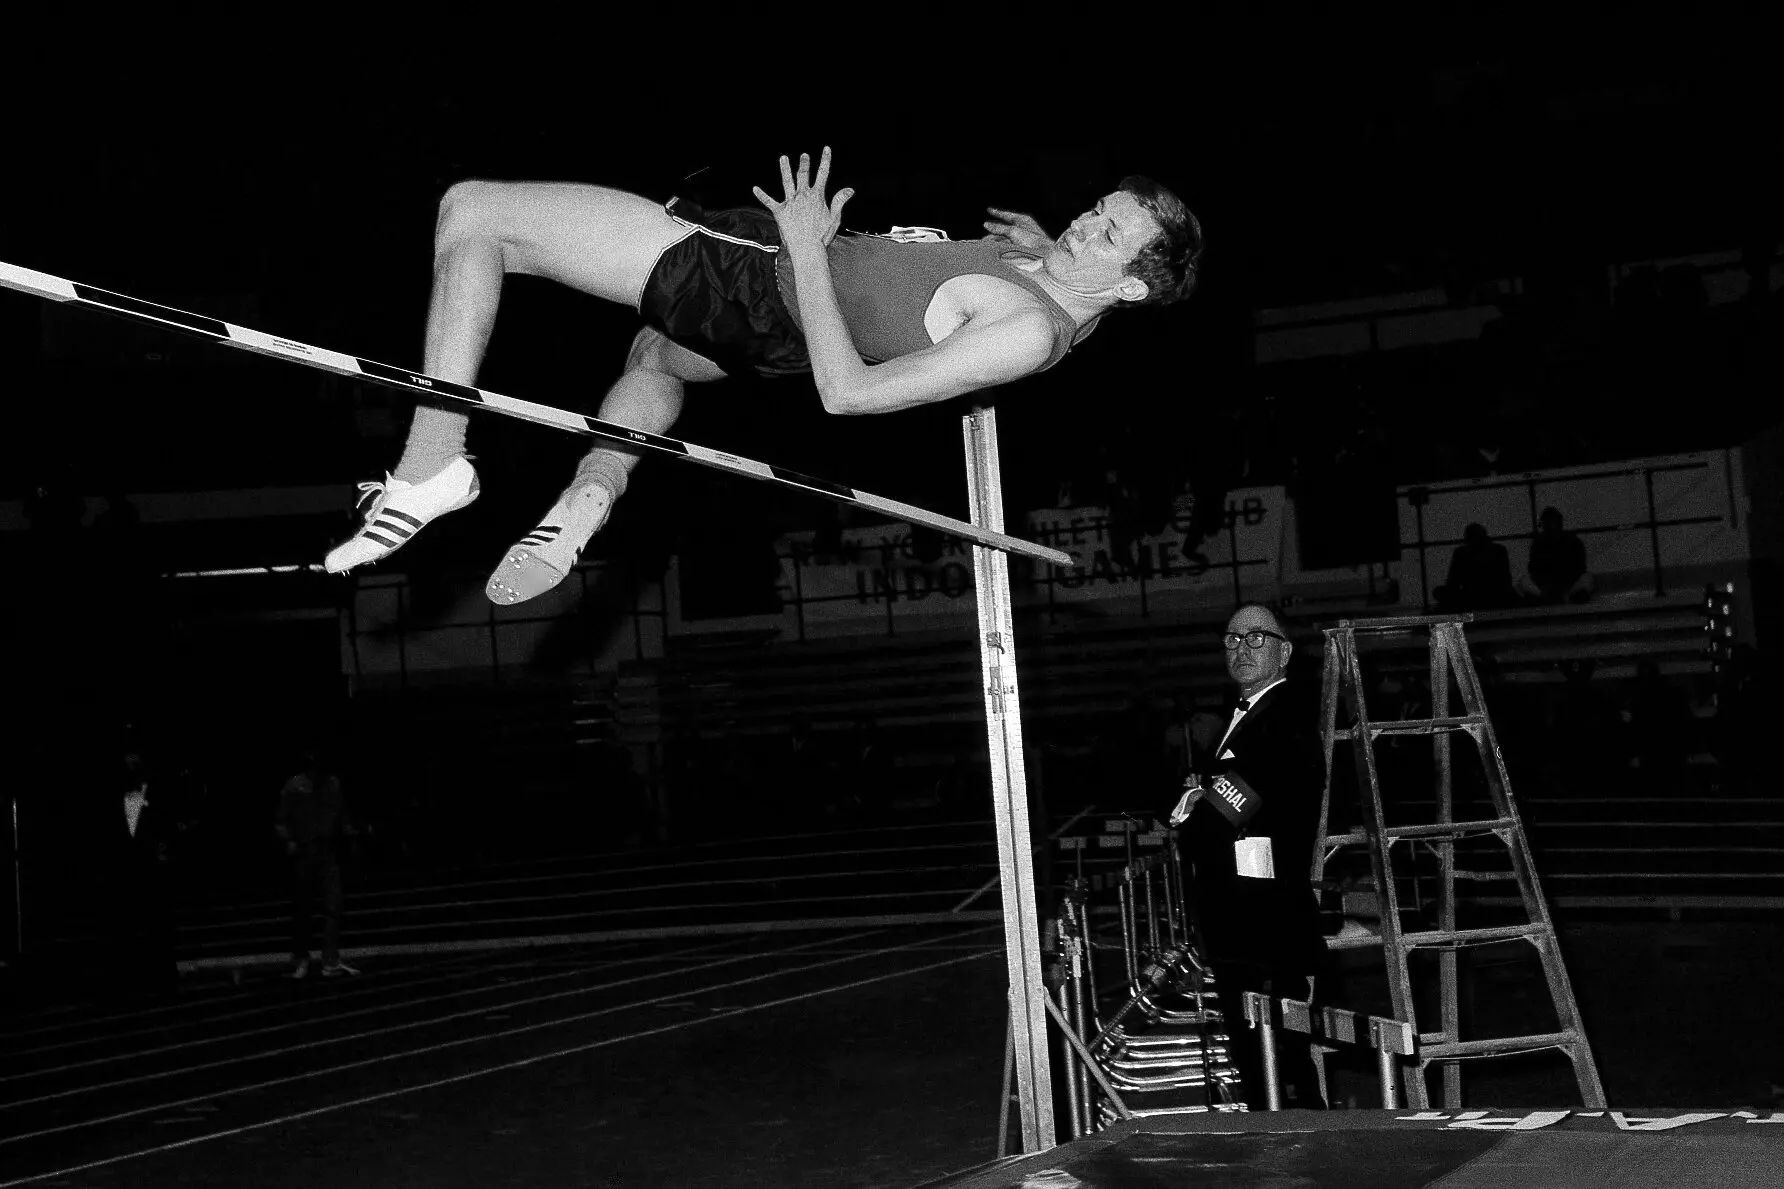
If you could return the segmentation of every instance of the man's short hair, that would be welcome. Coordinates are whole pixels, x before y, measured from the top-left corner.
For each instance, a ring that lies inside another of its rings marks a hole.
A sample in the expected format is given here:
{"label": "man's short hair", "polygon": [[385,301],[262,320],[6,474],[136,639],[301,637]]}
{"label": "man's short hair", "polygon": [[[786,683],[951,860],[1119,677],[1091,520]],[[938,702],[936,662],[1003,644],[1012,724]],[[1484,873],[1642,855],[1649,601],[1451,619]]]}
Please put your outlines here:
{"label": "man's short hair", "polygon": [[1120,182],[1118,189],[1132,195],[1160,226],[1160,232],[1129,264],[1125,274],[1147,282],[1148,294],[1145,298],[1123,304],[1137,306],[1170,304],[1187,298],[1196,286],[1203,243],[1201,226],[1195,216],[1178,196],[1151,178],[1141,175],[1129,175]]}
{"label": "man's short hair", "polygon": [[1289,626],[1283,607],[1273,600],[1255,599],[1236,603],[1227,618],[1227,623],[1241,611],[1248,609],[1261,610],[1270,616],[1282,630],[1282,634],[1290,637],[1293,643],[1293,634]]}

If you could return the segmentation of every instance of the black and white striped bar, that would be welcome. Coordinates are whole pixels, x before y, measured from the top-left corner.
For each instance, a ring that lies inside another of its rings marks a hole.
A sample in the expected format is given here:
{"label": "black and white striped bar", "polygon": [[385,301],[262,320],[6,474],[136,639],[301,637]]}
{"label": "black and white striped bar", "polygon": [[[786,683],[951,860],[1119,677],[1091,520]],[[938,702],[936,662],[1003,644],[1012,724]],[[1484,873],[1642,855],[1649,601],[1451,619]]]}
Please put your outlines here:
{"label": "black and white striped bar", "polygon": [[1403,1021],[1357,1013],[1327,1006],[1316,1009],[1309,1001],[1278,999],[1251,990],[1242,993],[1246,1023],[1258,1031],[1265,1069],[1267,1108],[1273,1111],[1281,1109],[1275,1034],[1277,1027],[1307,1035],[1315,1045],[1364,1047],[1376,1051],[1378,1076],[1384,1108],[1397,1109],[1398,1102],[1396,1057],[1416,1057],[1419,1040],[1411,1025]]}
{"label": "black and white striped bar", "polygon": [[70,302],[212,339],[226,345],[395,388],[459,402],[577,434],[600,437],[749,477],[807,490],[844,503],[853,504],[988,547],[1064,567],[1073,566],[1074,558],[1064,552],[839,483],[673,438],[642,432],[608,421],[451,382],[160,305],[0,261],[0,286],[59,302]]}

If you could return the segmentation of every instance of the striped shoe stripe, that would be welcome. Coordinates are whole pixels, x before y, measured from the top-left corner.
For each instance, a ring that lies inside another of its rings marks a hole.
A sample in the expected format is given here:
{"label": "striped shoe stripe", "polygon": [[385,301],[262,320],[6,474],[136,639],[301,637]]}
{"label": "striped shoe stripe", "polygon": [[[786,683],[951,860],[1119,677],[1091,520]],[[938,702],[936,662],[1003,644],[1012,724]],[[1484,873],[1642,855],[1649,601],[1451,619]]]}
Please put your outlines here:
{"label": "striped shoe stripe", "polygon": [[[395,534],[406,540],[414,534],[414,529],[405,528],[403,525],[390,520],[385,516],[380,516],[378,520],[371,526],[381,531]],[[416,528],[421,526],[417,523]]]}
{"label": "striped shoe stripe", "polygon": [[364,538],[393,549],[404,543],[400,540],[392,540],[368,529],[361,534]]}
{"label": "striped shoe stripe", "polygon": [[388,517],[394,517],[406,522],[412,526],[412,530],[417,530],[425,525],[426,521],[395,509],[386,508],[381,515]]}

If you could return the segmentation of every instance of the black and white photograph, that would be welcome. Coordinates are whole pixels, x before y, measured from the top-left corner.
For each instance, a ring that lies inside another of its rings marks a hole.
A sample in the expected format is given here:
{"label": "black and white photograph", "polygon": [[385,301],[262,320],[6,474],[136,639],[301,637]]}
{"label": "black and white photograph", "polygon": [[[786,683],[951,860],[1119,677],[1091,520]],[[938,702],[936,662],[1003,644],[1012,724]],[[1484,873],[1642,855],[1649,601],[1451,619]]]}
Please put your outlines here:
{"label": "black and white photograph", "polygon": [[1462,3],[1417,8],[1316,5],[861,12],[747,8],[436,13],[405,36],[381,12],[61,14],[56,32],[14,19],[0,87],[0,599],[5,601],[0,800],[0,1188],[1017,1189],[1282,1186],[1744,1189],[1784,1183],[1784,789],[1764,739],[1783,719],[1784,367],[1784,91],[1764,12],[1739,5]]}

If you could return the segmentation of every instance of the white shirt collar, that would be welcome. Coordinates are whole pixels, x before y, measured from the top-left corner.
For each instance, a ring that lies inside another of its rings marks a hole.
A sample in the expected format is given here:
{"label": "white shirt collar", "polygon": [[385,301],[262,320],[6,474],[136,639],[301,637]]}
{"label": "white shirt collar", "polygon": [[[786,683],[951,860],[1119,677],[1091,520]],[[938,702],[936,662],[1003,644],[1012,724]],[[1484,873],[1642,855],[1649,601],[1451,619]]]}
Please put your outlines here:
{"label": "white shirt collar", "polygon": [[1235,713],[1242,711],[1247,711],[1254,706],[1261,697],[1271,689],[1285,681],[1285,677],[1280,676],[1248,697],[1241,697],[1235,708]]}

